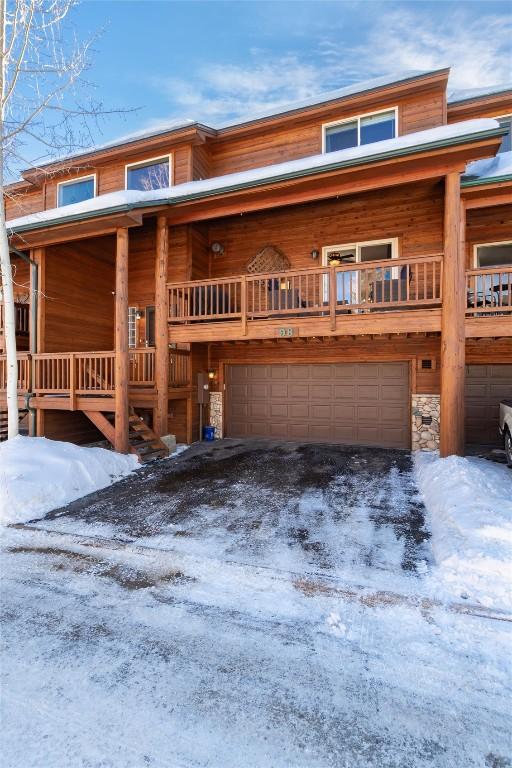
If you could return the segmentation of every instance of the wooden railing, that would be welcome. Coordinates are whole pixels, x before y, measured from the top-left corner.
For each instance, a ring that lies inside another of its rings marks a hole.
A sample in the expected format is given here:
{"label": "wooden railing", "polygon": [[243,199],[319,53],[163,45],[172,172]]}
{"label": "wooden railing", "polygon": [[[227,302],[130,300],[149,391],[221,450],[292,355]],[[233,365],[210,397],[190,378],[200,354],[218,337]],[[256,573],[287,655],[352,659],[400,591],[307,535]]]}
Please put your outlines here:
{"label": "wooden railing", "polygon": [[191,361],[190,354],[187,350],[171,349],[169,352],[169,386],[173,388],[180,388],[190,386],[191,382]]}
{"label": "wooden railing", "polygon": [[512,312],[512,267],[481,268],[470,270],[466,273],[466,283],[467,301],[466,314],[471,315],[485,315]]}
{"label": "wooden railing", "polygon": [[193,281],[168,285],[169,319],[170,324],[238,320],[245,321],[261,318],[335,315],[361,311],[372,312],[392,309],[437,306],[442,304],[442,253],[414,258],[377,261],[332,267],[322,267],[209,280]]}
{"label": "wooden railing", "polygon": [[[25,303],[15,302],[15,330],[17,335],[29,335],[30,305]],[[0,334],[4,332],[4,306],[3,302],[0,302]]]}
{"label": "wooden railing", "polygon": [[[31,373],[30,366],[30,355],[27,353],[18,353],[17,358],[17,389],[20,394],[30,391],[30,377]],[[7,385],[7,363],[5,355],[0,355],[0,390],[5,390]]]}
{"label": "wooden railing", "polygon": [[[88,395],[113,396],[115,391],[115,355],[113,351],[97,352],[39,353],[31,355],[27,353],[18,353],[18,389],[23,392],[32,391],[37,395],[88,396]],[[155,384],[155,350],[152,348],[129,350],[130,370],[129,387],[141,387],[152,388]],[[185,350],[169,349],[169,386],[174,388],[189,386],[191,382],[190,353]],[[6,356],[0,355],[0,390],[6,390]],[[30,379],[33,370],[33,381]]]}

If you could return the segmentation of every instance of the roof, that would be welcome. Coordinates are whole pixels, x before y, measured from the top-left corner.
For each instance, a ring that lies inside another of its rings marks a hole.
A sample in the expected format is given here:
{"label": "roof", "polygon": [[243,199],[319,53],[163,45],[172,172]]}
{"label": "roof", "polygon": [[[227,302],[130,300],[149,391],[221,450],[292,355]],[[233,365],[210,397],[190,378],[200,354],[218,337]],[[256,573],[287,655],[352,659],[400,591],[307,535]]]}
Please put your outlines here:
{"label": "roof", "polygon": [[303,100],[284,104],[267,111],[249,115],[212,126],[192,119],[175,120],[168,123],[161,123],[147,129],[130,133],[89,149],[61,156],[37,167],[42,168],[68,160],[85,156],[97,152],[147,139],[174,133],[189,128],[197,128],[220,133],[234,128],[252,124],[261,120],[277,117],[347,98],[360,94],[369,93],[390,86],[414,81],[426,77],[444,72],[448,73],[447,68],[437,70],[407,71],[352,84],[339,89],[322,92]]}
{"label": "roof", "polygon": [[472,186],[481,184],[512,180],[512,151],[497,153],[496,157],[479,160],[468,164],[462,183],[465,186]]}
{"label": "roof", "polygon": [[53,225],[62,224],[103,215],[158,205],[169,205],[277,182],[370,163],[466,142],[501,135],[504,129],[494,119],[477,119],[438,127],[370,144],[304,158],[203,180],[189,182],[172,187],[147,191],[125,190],[98,196],[83,202],[31,214],[8,221],[6,225],[12,234]]}
{"label": "roof", "polygon": [[447,101],[449,105],[451,105],[493,96],[512,91],[512,83],[504,84],[503,83],[483,88],[458,89],[447,92]]}

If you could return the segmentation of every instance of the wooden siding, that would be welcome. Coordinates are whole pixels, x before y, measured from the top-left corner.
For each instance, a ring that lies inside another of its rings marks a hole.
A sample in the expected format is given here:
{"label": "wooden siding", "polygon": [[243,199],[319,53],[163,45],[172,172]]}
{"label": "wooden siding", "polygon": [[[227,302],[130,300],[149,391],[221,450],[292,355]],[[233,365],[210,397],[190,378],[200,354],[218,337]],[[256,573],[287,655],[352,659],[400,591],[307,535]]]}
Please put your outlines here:
{"label": "wooden siding", "polygon": [[471,209],[467,211],[466,240],[466,266],[468,270],[474,268],[473,257],[473,246],[477,244],[504,241],[512,241],[512,205],[501,205],[484,208]]}
{"label": "wooden siding", "polygon": [[444,92],[439,88],[434,91],[401,100],[396,98],[383,102],[376,101],[371,105],[360,106],[350,105],[326,109],[321,116],[298,116],[290,126],[278,124],[274,127],[267,126],[259,131],[238,138],[228,136],[209,141],[211,176],[218,176],[318,154],[322,152],[322,124],[347,119],[361,113],[389,109],[398,106],[398,130],[401,135],[438,126],[444,124]]}
{"label": "wooden siding", "polygon": [[512,97],[510,89],[506,94],[498,94],[457,104],[448,104],[447,111],[447,118],[448,124],[465,120],[490,117],[491,118],[512,114]]}
{"label": "wooden siding", "polygon": [[403,257],[442,252],[443,245],[443,189],[441,184],[419,184],[355,195],[351,197],[278,209],[270,212],[254,213],[222,220],[211,224],[209,231],[209,242],[218,241],[225,247],[224,254],[211,257],[211,277],[220,277],[243,274],[250,259],[265,246],[270,244],[282,250],[293,268],[314,267],[315,263],[311,258],[311,249],[331,245],[399,237],[399,253]]}
{"label": "wooden siding", "polygon": [[114,318],[114,271],[113,238],[106,237],[47,247],[45,259],[45,277],[43,307],[44,326],[43,335],[45,352],[90,351],[108,350],[113,348]]}

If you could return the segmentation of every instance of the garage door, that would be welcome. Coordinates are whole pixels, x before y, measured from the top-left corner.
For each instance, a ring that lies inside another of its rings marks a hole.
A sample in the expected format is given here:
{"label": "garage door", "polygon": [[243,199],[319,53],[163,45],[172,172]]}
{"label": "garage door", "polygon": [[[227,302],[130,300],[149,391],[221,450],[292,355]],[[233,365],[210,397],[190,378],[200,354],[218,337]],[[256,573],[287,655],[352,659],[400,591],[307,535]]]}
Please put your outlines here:
{"label": "garage door", "polygon": [[229,437],[261,437],[319,441],[406,448],[410,445],[408,363],[374,363],[349,364],[238,365],[227,366],[226,432]]}
{"label": "garage door", "polygon": [[465,405],[466,409],[466,443],[496,444],[498,440],[497,428],[498,424],[499,403],[502,399],[512,397],[512,365],[499,364],[495,365],[470,365],[466,367]]}

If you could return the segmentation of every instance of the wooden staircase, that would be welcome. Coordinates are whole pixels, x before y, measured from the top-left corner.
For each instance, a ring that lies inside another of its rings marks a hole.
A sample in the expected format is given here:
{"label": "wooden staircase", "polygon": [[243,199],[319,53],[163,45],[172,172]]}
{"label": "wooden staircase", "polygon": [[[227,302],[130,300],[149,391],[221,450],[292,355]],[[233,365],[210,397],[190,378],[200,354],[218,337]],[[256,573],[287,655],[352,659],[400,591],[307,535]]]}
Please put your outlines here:
{"label": "wooden staircase", "polygon": [[[130,452],[137,455],[141,463],[145,463],[168,456],[168,448],[135,411],[133,407],[129,406],[129,438]],[[83,411],[90,420],[113,446],[115,441],[115,415],[111,412]]]}
{"label": "wooden staircase", "polygon": [[[6,408],[0,408],[0,442],[7,440],[8,436],[8,412]],[[24,419],[28,412],[28,409],[21,409],[18,411],[19,421],[20,422]]]}

